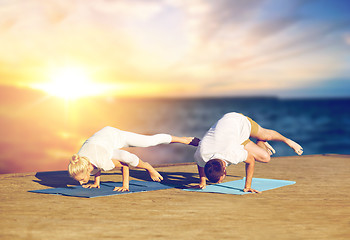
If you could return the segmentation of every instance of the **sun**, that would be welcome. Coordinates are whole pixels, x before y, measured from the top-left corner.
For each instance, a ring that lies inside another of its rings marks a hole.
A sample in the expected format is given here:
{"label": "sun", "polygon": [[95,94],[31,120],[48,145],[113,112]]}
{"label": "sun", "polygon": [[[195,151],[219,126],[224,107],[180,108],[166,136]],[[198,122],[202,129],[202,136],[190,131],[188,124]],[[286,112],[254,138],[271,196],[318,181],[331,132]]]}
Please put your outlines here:
{"label": "sun", "polygon": [[60,97],[66,99],[75,99],[83,97],[100,95],[108,89],[108,87],[104,85],[93,82],[88,72],[84,68],[74,67],[63,67],[52,70],[49,74],[49,78],[50,82],[38,84],[35,84],[35,88],[42,90],[53,96]]}

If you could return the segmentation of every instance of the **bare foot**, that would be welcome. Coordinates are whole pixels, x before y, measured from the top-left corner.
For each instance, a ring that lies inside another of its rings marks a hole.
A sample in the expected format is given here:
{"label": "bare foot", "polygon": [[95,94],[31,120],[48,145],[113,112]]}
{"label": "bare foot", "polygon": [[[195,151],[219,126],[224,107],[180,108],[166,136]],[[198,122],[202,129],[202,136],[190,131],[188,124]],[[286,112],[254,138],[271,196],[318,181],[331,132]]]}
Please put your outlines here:
{"label": "bare foot", "polygon": [[155,181],[159,182],[164,179],[163,178],[152,166],[152,168],[148,170],[148,172],[152,180]]}
{"label": "bare foot", "polygon": [[195,137],[182,137],[181,140],[182,138],[182,143],[187,144],[187,145],[191,143],[194,138]]}
{"label": "bare foot", "polygon": [[264,144],[271,153],[270,155],[277,153],[276,152],[274,148],[267,142],[264,142]]}
{"label": "bare foot", "polygon": [[290,139],[287,139],[286,142],[286,144],[292,148],[298,155],[302,155],[303,151],[303,148],[298,144]]}
{"label": "bare foot", "polygon": [[276,152],[272,146],[267,142],[263,141],[257,141],[257,145],[262,148],[266,150],[269,154],[270,155],[272,155],[276,153]]}
{"label": "bare foot", "polygon": [[182,143],[187,145],[198,146],[198,145],[200,141],[201,140],[195,137],[178,137],[172,136],[172,142],[177,143]]}

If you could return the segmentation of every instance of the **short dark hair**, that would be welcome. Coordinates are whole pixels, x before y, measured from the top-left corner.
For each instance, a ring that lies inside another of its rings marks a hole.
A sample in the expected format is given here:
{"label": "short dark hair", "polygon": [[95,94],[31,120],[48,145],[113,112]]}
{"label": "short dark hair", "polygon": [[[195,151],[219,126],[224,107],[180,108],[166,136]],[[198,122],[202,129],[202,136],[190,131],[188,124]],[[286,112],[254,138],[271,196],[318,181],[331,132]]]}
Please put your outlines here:
{"label": "short dark hair", "polygon": [[219,182],[220,178],[225,174],[225,167],[223,161],[220,159],[210,159],[205,165],[204,169],[206,176],[211,182],[215,183]]}

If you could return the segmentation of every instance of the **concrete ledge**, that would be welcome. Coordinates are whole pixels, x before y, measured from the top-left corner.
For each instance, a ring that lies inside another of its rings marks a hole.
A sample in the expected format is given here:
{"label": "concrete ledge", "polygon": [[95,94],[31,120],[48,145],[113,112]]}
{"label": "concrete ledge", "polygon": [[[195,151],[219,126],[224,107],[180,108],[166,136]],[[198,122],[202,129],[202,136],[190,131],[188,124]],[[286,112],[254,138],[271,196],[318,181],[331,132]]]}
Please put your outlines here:
{"label": "concrete ledge", "polygon": [[[0,175],[1,180],[0,191],[0,239],[72,239],[76,238],[123,239],[291,239],[350,239],[349,221],[350,211],[349,205],[350,193],[350,155],[326,155],[275,157],[269,164],[256,164],[255,177],[290,180],[297,182],[293,185],[261,193],[242,196],[181,191],[182,187],[190,186],[198,180],[197,169],[194,163],[157,166],[157,170],[165,177],[164,183],[175,184],[176,188],[149,192],[88,199],[30,193],[29,190],[76,184],[67,175],[66,171]],[[228,176],[225,181],[231,181],[244,177],[244,164],[228,167]],[[121,175],[118,170],[102,174],[102,181],[121,181]],[[145,171],[131,170],[131,178],[138,180],[150,180]]]}

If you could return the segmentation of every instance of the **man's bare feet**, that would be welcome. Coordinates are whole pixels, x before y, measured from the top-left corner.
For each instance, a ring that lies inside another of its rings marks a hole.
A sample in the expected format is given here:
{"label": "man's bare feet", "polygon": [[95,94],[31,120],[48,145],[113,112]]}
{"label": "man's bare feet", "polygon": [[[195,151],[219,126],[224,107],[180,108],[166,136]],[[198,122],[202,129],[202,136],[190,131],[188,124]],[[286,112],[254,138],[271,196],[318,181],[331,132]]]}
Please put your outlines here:
{"label": "man's bare feet", "polygon": [[286,142],[286,144],[292,148],[298,155],[302,155],[303,151],[303,148],[298,144],[290,139],[287,139]]}
{"label": "man's bare feet", "polygon": [[269,154],[270,155],[272,155],[276,153],[275,149],[267,142],[265,141],[257,141],[257,145],[262,148],[266,150]]}
{"label": "man's bare feet", "polygon": [[277,153],[276,152],[274,148],[267,142],[264,142],[264,144],[271,153],[270,155]]}

